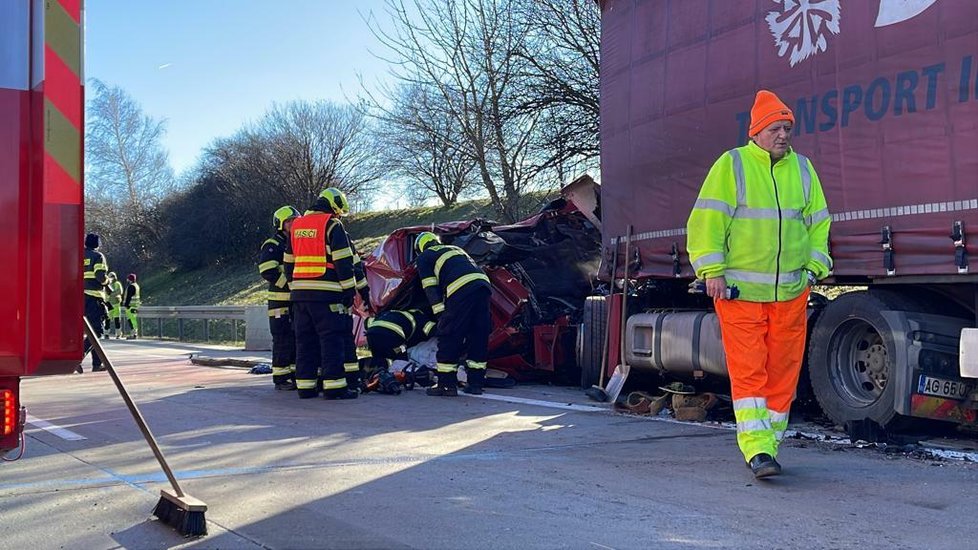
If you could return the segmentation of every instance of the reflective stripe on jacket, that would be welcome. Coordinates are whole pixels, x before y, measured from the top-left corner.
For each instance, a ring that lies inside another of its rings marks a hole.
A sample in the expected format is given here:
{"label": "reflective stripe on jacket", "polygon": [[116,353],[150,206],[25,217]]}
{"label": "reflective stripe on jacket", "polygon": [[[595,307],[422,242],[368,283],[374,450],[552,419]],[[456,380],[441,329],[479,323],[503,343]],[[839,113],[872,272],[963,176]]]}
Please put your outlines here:
{"label": "reflective stripe on jacket", "polygon": [[83,261],[84,295],[105,299],[104,286],[107,281],[108,266],[103,254],[95,250],[86,248],[84,251]]}
{"label": "reflective stripe on jacket", "polygon": [[282,312],[287,313],[290,305],[290,293],[289,282],[285,268],[285,253],[287,236],[282,233],[277,233],[272,237],[266,240],[262,245],[258,265],[260,276],[269,283],[266,294],[269,316],[281,316]]}
{"label": "reflective stripe on jacket", "polygon": [[460,247],[449,245],[432,245],[425,249],[417,259],[418,273],[422,280],[422,285],[431,305],[433,313],[437,315],[444,311],[446,300],[462,288],[470,285],[490,287],[489,278]]}
{"label": "reflective stripe on jacket", "polygon": [[829,274],[833,264],[828,252],[828,236],[831,219],[817,174],[808,159],[790,149],[784,157],[772,163],[769,153],[752,142],[747,145],[726,152],[714,164],[704,182],[687,224],[687,248],[692,265],[698,277],[705,278],[724,276],[728,285],[736,285],[740,291],[740,299],[757,302],[788,301],[800,295],[809,283],[804,269],[812,271],[819,280]]}

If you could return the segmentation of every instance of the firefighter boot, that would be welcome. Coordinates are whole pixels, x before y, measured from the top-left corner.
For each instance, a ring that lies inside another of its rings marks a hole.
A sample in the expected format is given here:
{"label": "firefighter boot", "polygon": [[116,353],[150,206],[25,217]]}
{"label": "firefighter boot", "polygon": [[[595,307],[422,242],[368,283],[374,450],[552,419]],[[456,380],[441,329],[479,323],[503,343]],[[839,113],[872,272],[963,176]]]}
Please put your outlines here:
{"label": "firefighter boot", "polygon": [[466,367],[466,372],[467,384],[463,391],[468,394],[477,395],[483,394],[483,389],[486,371],[485,369],[477,368],[472,368]]}
{"label": "firefighter boot", "polygon": [[426,389],[426,395],[430,396],[457,397],[457,375],[454,371],[449,373],[445,372],[439,372],[437,375],[438,381],[437,385]]}

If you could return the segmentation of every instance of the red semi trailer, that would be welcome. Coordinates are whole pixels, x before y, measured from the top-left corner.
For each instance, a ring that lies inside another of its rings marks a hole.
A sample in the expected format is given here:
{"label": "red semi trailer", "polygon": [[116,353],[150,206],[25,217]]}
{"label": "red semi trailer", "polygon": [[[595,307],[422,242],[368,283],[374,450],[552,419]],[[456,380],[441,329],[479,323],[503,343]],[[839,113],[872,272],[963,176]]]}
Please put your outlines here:
{"label": "red semi trailer", "polygon": [[5,319],[0,334],[0,456],[20,445],[25,414],[20,398],[20,377],[71,373],[82,357],[82,320],[83,308],[82,261],[83,205],[82,200],[83,71],[82,12],[81,0],[15,0],[0,2],[0,236],[0,257],[5,258],[4,275],[0,279],[0,319]]}
{"label": "red semi trailer", "polygon": [[[663,0],[601,0],[601,132],[603,255],[601,275],[608,280],[613,255],[631,225],[629,269],[638,282],[624,331],[626,360],[632,368],[688,377],[724,379],[726,372],[717,323],[709,302],[685,293],[693,273],[685,249],[686,221],[706,173],[721,153],[745,143],[750,106],[758,88],[773,90],[795,111],[794,147],[812,160],[821,180],[833,218],[829,245],[836,264],[828,284],[865,287],[832,300],[813,299],[806,366],[814,395],[828,416],[840,424],[869,419],[886,427],[914,417],[975,424],[978,340],[972,343],[978,300],[978,269],[971,271],[968,240],[978,233],[978,2],[969,0]],[[596,315],[585,335],[602,332],[601,315]],[[618,252],[618,277],[626,259]],[[606,307],[592,297],[590,309]]]}

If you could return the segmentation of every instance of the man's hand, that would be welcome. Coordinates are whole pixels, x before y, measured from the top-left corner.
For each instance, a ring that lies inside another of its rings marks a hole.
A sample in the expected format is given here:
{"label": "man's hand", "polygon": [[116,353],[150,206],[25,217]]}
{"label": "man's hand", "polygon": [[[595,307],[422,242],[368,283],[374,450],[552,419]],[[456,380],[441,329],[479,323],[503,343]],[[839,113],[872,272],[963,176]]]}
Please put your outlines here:
{"label": "man's hand", "polygon": [[720,277],[706,278],[706,294],[714,299],[726,299],[726,294],[727,286],[725,277],[721,276]]}

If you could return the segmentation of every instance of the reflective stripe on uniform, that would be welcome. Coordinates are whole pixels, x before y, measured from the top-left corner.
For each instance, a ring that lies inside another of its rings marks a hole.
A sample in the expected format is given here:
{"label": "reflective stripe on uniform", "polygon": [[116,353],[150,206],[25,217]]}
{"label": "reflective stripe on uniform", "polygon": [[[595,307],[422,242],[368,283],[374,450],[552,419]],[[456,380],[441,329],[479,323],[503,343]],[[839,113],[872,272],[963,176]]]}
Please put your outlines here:
{"label": "reflective stripe on uniform", "polygon": [[819,251],[815,250],[811,250],[811,258],[819,262],[827,267],[831,270],[833,265],[831,259],[827,256]]}
{"label": "reflective stripe on uniform", "polygon": [[790,284],[795,283],[801,280],[801,270],[787,272],[783,272],[779,274],[757,272],[742,270],[726,270],[725,277],[729,280],[738,282],[766,284],[772,285],[777,284]]}
{"label": "reflective stripe on uniform", "polygon": [[276,260],[271,260],[264,262],[260,263],[258,267],[260,273],[264,272],[264,271],[277,268],[279,266],[279,262]]}
{"label": "reflective stripe on uniform", "polygon": [[432,305],[432,311],[434,314],[438,314],[442,313],[445,309],[445,306],[443,302],[439,302],[437,303]]}
{"label": "reflective stripe on uniform", "polygon": [[805,218],[805,222],[807,226],[813,225],[827,219],[831,219],[831,215],[827,208],[824,208]]}
{"label": "reflective stripe on uniform", "polygon": [[392,331],[399,335],[402,339],[406,337],[402,328],[396,324],[388,321],[380,320],[375,320],[370,323],[370,328],[377,327],[382,327]]}
{"label": "reflective stripe on uniform", "polygon": [[323,379],[323,389],[325,390],[342,389],[347,387],[347,382],[345,376],[344,378],[331,380],[329,379]]}
{"label": "reflective stripe on uniform", "polygon": [[266,299],[270,301],[289,301],[291,294],[289,290],[283,291],[270,291],[266,291]]}
{"label": "reflective stripe on uniform", "polygon": [[811,174],[809,170],[809,166],[808,159],[804,156],[796,152],[800,169],[805,203],[807,205],[810,199],[811,185]]}
{"label": "reflective stripe on uniform", "polygon": [[357,372],[359,371],[359,362],[348,362],[344,364],[344,370],[346,373]]}
{"label": "reflective stripe on uniform", "polygon": [[288,280],[284,273],[279,275],[279,277],[276,281],[276,286],[283,288],[285,287],[288,281]]}
{"label": "reflective stripe on uniform", "polygon": [[427,277],[422,280],[422,284],[423,288],[426,288],[438,285],[438,279],[435,277]]}
{"label": "reflective stripe on uniform", "polygon": [[313,390],[317,389],[317,379],[296,379],[296,385],[298,390]]}
{"label": "reflective stripe on uniform", "polygon": [[409,323],[411,327],[412,334],[416,329],[416,323],[413,316],[409,313],[404,311],[398,311]]}
{"label": "reflective stripe on uniform", "polygon": [[356,284],[355,286],[357,290],[360,290],[364,288],[368,285],[366,278],[361,278],[363,279],[358,279],[356,280]]}
{"label": "reflective stripe on uniform", "polygon": [[272,376],[282,376],[291,374],[291,370],[288,366],[284,367],[273,366],[272,367]]}
{"label": "reflective stripe on uniform", "polygon": [[771,420],[771,427],[774,431],[775,437],[778,442],[782,441],[788,425],[788,413],[782,413],[769,410],[769,416]]}
{"label": "reflective stripe on uniform", "polygon": [[350,308],[342,304],[333,303],[329,305],[330,311],[341,314],[345,314],[350,313]]}
{"label": "reflective stripe on uniform", "polygon": [[341,292],[344,290],[340,283],[331,281],[307,280],[294,280],[291,284],[291,290],[320,290],[337,292]]}
{"label": "reflective stripe on uniform", "polygon": [[471,369],[479,369],[483,370],[487,369],[487,362],[481,362],[469,360],[466,362],[466,366]]}
{"label": "reflective stripe on uniform", "polygon": [[295,262],[295,258],[294,254],[290,253],[283,253],[283,262],[289,263],[293,263]]}
{"label": "reflective stripe on uniform", "polygon": [[467,284],[474,281],[481,280],[489,283],[489,280],[485,273],[479,272],[481,273],[471,273],[464,275],[447,285],[446,292],[446,298],[451,296],[455,292]]}
{"label": "reflective stripe on uniform", "polygon": [[445,363],[438,362],[436,365],[436,371],[440,373],[451,373],[457,371],[457,365],[453,363]]}
{"label": "reflective stripe on uniform", "polygon": [[331,252],[331,257],[334,261],[347,258],[353,256],[353,251],[348,247],[337,250]]}
{"label": "reflective stripe on uniform", "polygon": [[743,165],[743,161],[739,150],[735,149],[728,151],[732,158],[737,198],[737,207],[746,206],[746,188],[745,175]]}
{"label": "reflective stripe on uniform", "polygon": [[289,307],[280,307],[278,308],[269,308],[268,313],[269,317],[279,318],[282,316],[289,314]]}
{"label": "reflective stripe on uniform", "polygon": [[731,217],[734,217],[735,210],[732,206],[721,200],[711,199],[698,199],[694,204],[694,209],[703,209],[719,211]]}
{"label": "reflective stripe on uniform", "polygon": [[339,283],[344,290],[354,289],[356,284],[355,277],[351,277],[341,281]]}
{"label": "reflective stripe on uniform", "polygon": [[104,294],[101,290],[85,290],[84,293],[85,295],[92,296],[98,298],[103,298]]}
{"label": "reflective stripe on uniform", "polygon": [[436,323],[432,321],[430,321],[425,324],[423,330],[426,335],[431,333],[430,332],[436,327]]}
{"label": "reflective stripe on uniform", "polygon": [[704,255],[692,262],[693,268],[698,271],[702,266],[711,264],[722,263],[725,261],[725,254],[717,252]]}
{"label": "reflective stripe on uniform", "polygon": [[776,208],[759,208],[741,207],[737,209],[735,217],[739,219],[769,219],[773,220],[782,219],[790,219],[802,221],[803,217],[802,211],[797,209],[784,209],[780,210]]}
{"label": "reflective stripe on uniform", "polygon": [[455,249],[449,249],[448,251],[440,255],[436,261],[434,267],[434,273],[436,278],[440,278],[440,271],[447,260],[453,257],[466,255],[461,250]]}

